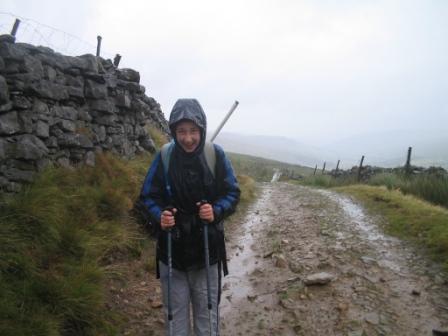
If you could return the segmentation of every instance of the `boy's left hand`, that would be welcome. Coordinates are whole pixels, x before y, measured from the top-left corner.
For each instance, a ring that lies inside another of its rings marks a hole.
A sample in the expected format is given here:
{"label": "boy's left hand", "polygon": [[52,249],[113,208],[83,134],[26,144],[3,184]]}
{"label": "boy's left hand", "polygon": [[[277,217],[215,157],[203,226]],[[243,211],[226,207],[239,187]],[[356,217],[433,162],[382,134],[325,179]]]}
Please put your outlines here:
{"label": "boy's left hand", "polygon": [[204,203],[198,202],[197,205],[199,208],[199,216],[202,220],[207,222],[210,223],[214,221],[214,214],[212,205],[208,203]]}

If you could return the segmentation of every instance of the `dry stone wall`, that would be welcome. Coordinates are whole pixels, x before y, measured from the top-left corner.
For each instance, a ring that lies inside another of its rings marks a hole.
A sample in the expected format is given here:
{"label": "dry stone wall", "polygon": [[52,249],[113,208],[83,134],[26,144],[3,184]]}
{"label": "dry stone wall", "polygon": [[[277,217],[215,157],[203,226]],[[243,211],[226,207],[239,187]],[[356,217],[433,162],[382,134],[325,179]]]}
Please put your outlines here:
{"label": "dry stone wall", "polygon": [[154,142],[148,132],[148,125],[155,127],[168,135],[167,123],[159,105],[156,100],[145,95],[145,88],[139,84],[140,76],[137,71],[130,69],[118,69],[108,60],[88,54],[76,57],[62,55],[49,48],[22,43],[15,43],[13,36],[3,34],[0,38],[0,190],[10,192],[18,191],[24,183],[30,182],[38,171],[52,164],[68,167],[81,164],[95,165],[95,153],[110,151],[129,158],[140,152],[155,150]]}

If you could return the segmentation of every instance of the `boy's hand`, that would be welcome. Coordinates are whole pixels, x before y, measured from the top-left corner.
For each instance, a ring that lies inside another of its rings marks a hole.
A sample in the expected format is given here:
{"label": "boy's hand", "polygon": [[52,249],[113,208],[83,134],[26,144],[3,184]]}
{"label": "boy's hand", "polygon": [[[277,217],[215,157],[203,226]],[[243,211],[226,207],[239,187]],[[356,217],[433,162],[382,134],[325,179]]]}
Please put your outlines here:
{"label": "boy's hand", "polygon": [[161,215],[161,221],[160,219],[161,227],[164,231],[165,230],[172,228],[175,224],[175,220],[174,216],[177,211],[177,209],[175,208],[170,209],[172,210],[164,210]]}
{"label": "boy's hand", "polygon": [[211,204],[207,203],[198,202],[197,205],[199,208],[199,217],[204,221],[210,223],[214,221],[214,215],[213,208]]}

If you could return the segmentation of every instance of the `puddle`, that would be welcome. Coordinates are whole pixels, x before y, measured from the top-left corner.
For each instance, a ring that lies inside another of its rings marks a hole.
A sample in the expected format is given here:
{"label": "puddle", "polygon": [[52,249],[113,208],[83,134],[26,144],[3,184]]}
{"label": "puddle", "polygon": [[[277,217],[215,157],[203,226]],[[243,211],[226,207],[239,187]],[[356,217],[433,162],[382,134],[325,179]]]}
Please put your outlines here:
{"label": "puddle", "polygon": [[234,240],[227,253],[230,255],[229,268],[229,275],[223,278],[223,290],[220,308],[223,315],[229,312],[232,307],[239,306],[238,302],[242,300],[247,301],[247,297],[253,294],[253,287],[251,281],[251,276],[255,270],[260,266],[255,261],[260,258],[253,250],[252,247],[256,243],[255,239],[256,233],[261,230],[261,225],[264,221],[262,220],[263,216],[260,212],[266,207],[266,203],[270,197],[269,188],[263,188],[263,192],[254,205],[252,205],[247,215],[244,219],[242,224],[243,228],[239,238]]}

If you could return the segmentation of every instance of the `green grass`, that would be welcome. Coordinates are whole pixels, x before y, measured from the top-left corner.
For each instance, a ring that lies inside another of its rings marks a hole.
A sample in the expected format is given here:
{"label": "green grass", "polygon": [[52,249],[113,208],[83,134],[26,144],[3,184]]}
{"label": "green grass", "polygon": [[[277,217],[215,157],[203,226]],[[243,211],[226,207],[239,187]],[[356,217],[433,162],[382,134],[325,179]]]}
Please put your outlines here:
{"label": "green grass", "polygon": [[403,195],[399,190],[390,190],[383,186],[353,185],[335,188],[335,190],[353,195],[358,199],[362,201],[371,212],[375,214],[380,214],[386,219],[385,224],[385,231],[396,236],[405,238],[427,248],[431,255],[438,261],[442,263],[448,271],[448,210],[442,207],[433,205],[412,195]]}
{"label": "green grass", "polygon": [[142,180],[125,162],[108,155],[97,157],[96,168],[82,168],[74,170],[58,169],[49,169],[39,175],[33,184],[17,195],[0,200],[0,335],[117,335],[119,320],[117,312],[113,312],[105,308],[104,280],[107,276],[108,257],[117,254],[138,254],[139,243],[142,238],[136,227],[129,224],[128,212]]}
{"label": "green grass", "polygon": [[[399,190],[404,194],[410,194],[432,203],[436,205],[440,205],[448,208],[448,176],[424,173],[417,175],[409,176],[399,173],[381,173],[371,177],[365,184],[376,186],[384,186],[391,190]],[[353,185],[358,183],[354,176],[336,178],[329,175],[317,175],[315,176],[309,176],[303,179],[300,183],[307,185],[319,187],[330,188],[341,186]]]}
{"label": "green grass", "polygon": [[[19,335],[23,336],[32,335],[118,335],[125,320],[121,313],[106,307],[107,298],[106,281],[117,276],[110,265],[112,259],[128,260],[138,257],[152,244],[128,213],[139,192],[143,179],[152,160],[151,155],[143,155],[131,161],[125,161],[110,155],[99,155],[95,166],[72,169],[54,168],[48,169],[39,175],[33,184],[14,196],[4,196],[0,200],[0,336]],[[242,193],[241,199],[242,209],[255,197],[255,183],[249,176],[239,176]],[[144,267],[149,272],[155,267],[154,260],[148,260]]]}

